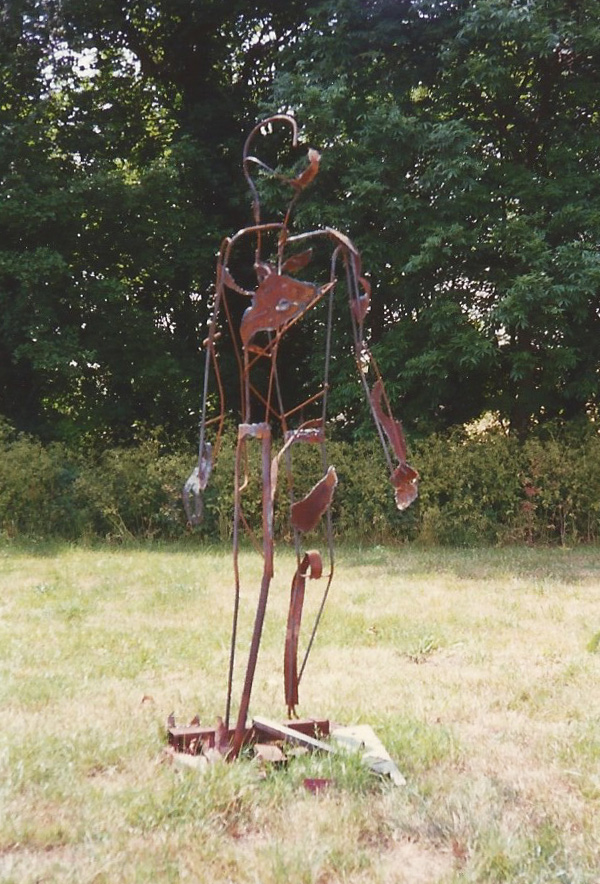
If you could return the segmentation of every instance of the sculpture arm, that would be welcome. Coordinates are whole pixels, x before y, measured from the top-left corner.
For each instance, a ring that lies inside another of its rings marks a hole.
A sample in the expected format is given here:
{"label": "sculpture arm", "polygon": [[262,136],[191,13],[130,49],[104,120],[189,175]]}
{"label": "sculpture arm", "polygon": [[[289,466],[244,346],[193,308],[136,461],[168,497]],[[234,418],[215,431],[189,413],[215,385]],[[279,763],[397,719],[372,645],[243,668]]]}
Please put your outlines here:
{"label": "sculpture arm", "polygon": [[379,367],[367,343],[364,332],[364,321],[370,306],[371,288],[369,281],[362,275],[360,254],[348,240],[349,245],[344,245],[343,252],[354,341],[355,360],[361,381],[384,452],[390,473],[390,481],[394,489],[395,500],[398,509],[405,510],[418,496],[418,473],[406,461],[407,448],[402,423],[394,418]]}

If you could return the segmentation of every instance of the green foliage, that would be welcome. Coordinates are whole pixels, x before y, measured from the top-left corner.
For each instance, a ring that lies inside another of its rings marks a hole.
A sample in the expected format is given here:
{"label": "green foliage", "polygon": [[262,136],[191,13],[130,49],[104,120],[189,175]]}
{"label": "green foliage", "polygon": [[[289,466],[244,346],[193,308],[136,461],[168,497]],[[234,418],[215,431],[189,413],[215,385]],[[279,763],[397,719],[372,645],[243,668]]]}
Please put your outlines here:
{"label": "green foliage", "polygon": [[587,650],[591,653],[597,653],[600,649],[600,632],[596,632],[589,641],[587,645]]}
{"label": "green foliage", "polygon": [[457,433],[448,437],[432,436],[419,447],[419,457],[415,460],[421,473],[420,496],[420,537],[423,541],[467,545],[499,541],[503,526],[512,525],[518,515],[523,493],[519,464],[519,448],[516,442],[499,433],[470,438]]}
{"label": "green foliage", "polygon": [[496,431],[469,438],[456,432],[448,437],[433,436],[420,445],[414,459],[422,475],[419,504],[419,539],[423,541],[470,545],[485,542],[495,543],[511,541],[571,544],[581,542],[597,542],[599,535],[598,479],[600,464],[600,438],[592,426],[585,425],[567,430],[554,429],[523,443]]}
{"label": "green foliage", "polygon": [[568,433],[554,433],[546,435],[542,440],[529,439],[524,446],[526,476],[531,482],[534,492],[530,498],[537,527],[537,538],[558,540],[565,543],[597,541],[600,527],[600,473],[598,468],[600,453],[600,439],[597,434],[585,428],[582,433],[575,427]]}
{"label": "green foliage", "polygon": [[[19,429],[49,440],[122,445],[136,439],[136,425],[162,426],[177,437],[192,432],[201,372],[199,345],[209,310],[215,252],[221,239],[251,220],[239,159],[244,137],[261,115],[284,109],[297,113],[303,140],[323,150],[322,169],[308,199],[299,200],[296,228],[303,231],[328,225],[348,232],[361,250],[373,287],[370,333],[395,409],[421,436],[468,422],[492,409],[523,439],[533,425],[598,413],[597,364],[600,212],[596,128],[600,111],[600,11],[596,1],[531,3],[502,0],[434,4],[427,0],[320,0],[316,3],[225,0],[145,5],[97,0],[15,0],[0,11],[0,409]],[[336,307],[330,403],[346,420],[347,437],[360,437],[367,420],[351,354],[348,311],[341,291]],[[298,345],[282,367],[282,391],[315,390],[319,369],[312,355],[322,352],[322,328],[309,320],[298,328]],[[233,411],[237,401],[237,372],[225,345],[221,354],[226,393]],[[280,199],[266,201],[270,218],[280,218]]]}
{"label": "green foliage", "polygon": [[160,454],[159,444],[153,440],[128,449],[109,449],[97,457],[91,456],[77,478],[77,492],[86,504],[89,528],[93,534],[114,539],[124,539],[132,537],[174,537],[182,533],[182,516],[180,503],[181,479],[185,469],[185,462],[180,456]]}
{"label": "green foliage", "polygon": [[288,53],[275,81],[275,100],[284,105],[300,106],[311,139],[331,142],[320,205],[308,211],[321,218],[336,206],[362,248],[374,281],[372,324],[380,361],[404,420],[426,433],[472,420],[488,409],[497,411],[522,438],[534,424],[556,418],[569,420],[597,407],[597,357],[593,341],[598,339],[598,173],[592,127],[580,123],[598,119],[599,8],[596,3],[513,3],[508,0],[479,0],[469,4],[393,3],[320,3],[312,22]]}
{"label": "green foliage", "polygon": [[62,445],[55,443],[45,446],[40,441],[21,434],[15,434],[5,422],[0,421],[0,530],[7,536],[53,537],[58,536],[69,538],[80,536],[85,530],[85,517],[82,511],[82,502],[75,487],[78,470],[77,459]]}
{"label": "green foliage", "polygon": [[[338,539],[373,543],[415,541],[425,544],[471,545],[513,543],[595,543],[600,537],[600,438],[591,425],[569,430],[557,428],[522,443],[498,430],[471,436],[461,433],[432,436],[415,444],[410,460],[421,475],[419,499],[404,514],[397,511],[380,448],[374,441],[332,442],[328,447],[328,459],[336,468],[339,481],[332,507],[333,532]],[[0,436],[0,529],[8,537],[106,538],[119,541],[131,538],[176,538],[188,535],[181,499],[181,488],[195,460],[190,452],[168,451],[153,437],[128,448],[108,448],[101,453],[74,451],[59,443],[43,444],[2,424]],[[203,522],[193,533],[206,540],[230,540],[233,524],[233,437],[228,435],[205,495]],[[241,497],[244,515],[260,542],[261,522],[260,445],[248,445],[248,486]],[[312,446],[296,446],[293,462],[296,500],[303,496],[322,475],[320,453]],[[286,474],[281,468],[275,504],[275,532],[279,539],[291,541]],[[306,539],[307,544],[324,544],[324,520]]]}

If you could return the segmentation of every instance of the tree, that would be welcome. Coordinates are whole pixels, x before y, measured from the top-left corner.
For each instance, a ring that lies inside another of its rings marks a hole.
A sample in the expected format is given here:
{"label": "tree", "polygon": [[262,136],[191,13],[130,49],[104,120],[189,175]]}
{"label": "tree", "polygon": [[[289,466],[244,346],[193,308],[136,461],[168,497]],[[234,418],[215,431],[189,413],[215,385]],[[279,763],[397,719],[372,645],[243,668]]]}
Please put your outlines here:
{"label": "tree", "polygon": [[31,3],[13,4],[5,18],[2,66],[5,99],[0,158],[2,180],[0,278],[3,412],[20,427],[50,436],[109,432],[118,438],[131,432],[133,422],[166,423],[183,401],[177,390],[186,385],[180,352],[174,359],[167,310],[157,308],[165,294],[163,281],[154,279],[154,293],[147,297],[152,266],[181,233],[173,231],[172,217],[182,190],[170,187],[175,176],[165,160],[169,121],[154,106],[154,94],[141,81],[133,61],[110,52],[85,56],[63,44],[59,13],[53,4]]}
{"label": "tree", "polygon": [[250,11],[244,3],[196,2],[131,3],[23,0],[6,9],[1,64],[6,93],[0,151],[2,252],[0,256],[0,345],[3,349],[2,410],[19,427],[47,435],[129,439],[144,425],[165,427],[171,434],[194,426],[199,390],[199,348],[220,236],[246,222],[249,201],[239,169],[240,144],[250,122],[254,123],[256,97],[270,76],[270,65],[301,4],[264,3]]}
{"label": "tree", "polygon": [[496,411],[521,435],[535,422],[581,415],[598,406],[598,168],[593,127],[598,121],[599,38],[597,5],[590,2],[510,2],[506,0],[448,3],[349,0],[320,4],[320,24],[305,33],[303,48],[290,54],[276,81],[275,100],[299,106],[311,132],[332,143],[330,177],[337,185],[327,196],[349,213],[379,285],[380,311],[373,319],[385,376],[395,376],[399,410],[410,422],[428,429],[471,420],[487,409]]}
{"label": "tree", "polygon": [[[240,168],[240,147],[257,118],[278,110],[294,110],[301,124],[304,142],[323,150],[322,171],[298,207],[297,227],[304,230],[327,224],[348,232],[360,249],[373,283],[372,340],[396,409],[413,430],[423,433],[472,420],[492,409],[518,434],[550,418],[572,419],[598,409],[598,186],[595,128],[598,122],[600,13],[594,0],[318,0],[314,1],[162,0],[153,4],[112,0],[13,0],[0,10],[0,410],[19,427],[50,437],[131,439],[145,426],[163,426],[171,437],[194,428],[201,373],[199,346],[210,307],[215,252],[222,237],[250,221],[249,202]],[[332,364],[332,395],[349,433],[362,432],[365,415],[351,354],[347,307],[336,304],[337,341]],[[321,327],[300,327],[291,347],[283,384],[309,386],[317,381],[307,353],[320,346]],[[286,201],[267,177],[259,183],[275,219]],[[223,347],[223,377],[235,378]]]}

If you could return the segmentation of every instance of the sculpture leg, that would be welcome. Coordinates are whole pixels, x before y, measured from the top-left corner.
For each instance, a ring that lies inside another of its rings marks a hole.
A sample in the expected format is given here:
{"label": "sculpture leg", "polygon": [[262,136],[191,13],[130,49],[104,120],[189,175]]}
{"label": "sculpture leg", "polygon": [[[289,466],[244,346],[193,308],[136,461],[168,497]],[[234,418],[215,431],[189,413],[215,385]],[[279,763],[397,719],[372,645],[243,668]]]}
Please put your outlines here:
{"label": "sculpture leg", "polygon": [[298,704],[298,686],[299,682],[297,654],[303,607],[307,572],[311,579],[319,579],[322,574],[322,561],[319,552],[315,550],[307,551],[298,568],[293,579],[287,625],[284,655],[284,687],[288,718],[296,717],[295,708]]}
{"label": "sculpture leg", "polygon": [[251,435],[260,439],[262,448],[262,489],[263,573],[253,632],[232,749],[229,758],[235,758],[239,754],[243,741],[254,676],[257,662],[270,584],[273,574],[273,551],[274,547],[273,530],[273,506],[271,488],[271,436],[270,427],[265,423],[253,425],[241,425],[240,436]]}
{"label": "sculpture leg", "polygon": [[226,706],[224,721],[225,727],[229,730],[234,670],[237,641],[237,630],[239,613],[240,595],[239,548],[239,534],[241,515],[241,487],[242,461],[244,456],[246,443],[245,438],[240,438],[236,447],[234,481],[234,512],[233,535],[233,562],[235,586],[234,591],[234,606],[232,624]]}

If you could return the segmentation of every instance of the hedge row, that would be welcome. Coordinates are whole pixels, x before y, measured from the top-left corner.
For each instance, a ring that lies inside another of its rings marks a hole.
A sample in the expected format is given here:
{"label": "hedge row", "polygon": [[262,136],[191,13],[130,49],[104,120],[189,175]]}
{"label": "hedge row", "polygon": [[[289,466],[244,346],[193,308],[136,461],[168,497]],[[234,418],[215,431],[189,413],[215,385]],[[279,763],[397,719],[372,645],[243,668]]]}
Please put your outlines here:
{"label": "hedge row", "polygon": [[[434,436],[413,445],[410,459],[421,475],[419,500],[403,513],[397,512],[378,443],[366,441],[355,444],[333,442],[328,446],[329,461],[335,465],[339,479],[333,506],[334,533],[340,538],[378,543],[411,540],[429,544],[468,545],[510,543],[593,543],[600,537],[600,436],[593,424],[546,434],[544,438],[532,438],[522,444],[496,431],[472,437],[457,433],[448,437]],[[181,503],[181,486],[194,464],[194,452],[166,451],[156,440],[146,441],[130,449],[112,448],[95,454],[72,451],[60,444],[43,445],[32,437],[16,434],[5,424],[0,424],[0,530],[4,536],[72,539],[179,538],[189,533]],[[231,536],[233,445],[226,444],[206,493],[203,524],[195,531],[201,539],[226,540]],[[301,479],[299,493],[303,493],[319,477],[320,456],[313,446],[298,446],[294,454],[294,470]],[[248,520],[260,523],[260,493],[257,462],[250,465],[251,481],[243,499]],[[284,479],[282,475],[276,503],[276,531],[279,537],[289,537]]]}

